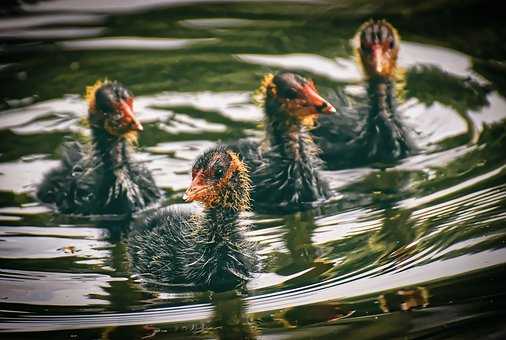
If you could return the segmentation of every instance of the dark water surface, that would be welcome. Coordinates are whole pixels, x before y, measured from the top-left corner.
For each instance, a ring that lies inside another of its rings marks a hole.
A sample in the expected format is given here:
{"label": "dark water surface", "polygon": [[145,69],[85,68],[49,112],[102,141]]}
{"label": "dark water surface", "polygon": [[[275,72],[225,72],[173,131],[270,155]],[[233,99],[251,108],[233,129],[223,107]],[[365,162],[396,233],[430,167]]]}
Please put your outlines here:
{"label": "dark water surface", "polygon": [[[153,1],[141,2],[112,0],[104,1],[52,1],[9,7],[9,15],[0,20],[0,139],[0,332],[14,332],[4,339],[48,338],[81,339],[126,339],[150,336],[154,339],[247,338],[279,339],[460,338],[506,338],[504,284],[506,257],[506,80],[504,28],[492,7],[466,2],[466,8],[452,1],[416,5],[354,1],[332,3],[299,1],[271,3]],[[82,90],[100,78],[119,79],[136,94],[135,109],[145,128],[136,157],[152,170],[158,184],[168,193],[167,203],[182,203],[182,191],[189,183],[189,172],[194,156],[217,141],[260,135],[262,113],[250,98],[264,73],[286,68],[315,79],[323,94],[335,99],[338,93],[359,98],[365,88],[349,42],[359,25],[369,17],[386,18],[399,29],[402,39],[399,64],[405,69],[405,84],[399,111],[423,152],[395,164],[324,172],[336,193],[331,203],[317,209],[289,215],[248,214],[255,228],[247,236],[259,242],[263,269],[248,285],[248,293],[229,292],[216,294],[171,288],[151,292],[141,287],[129,271],[126,260],[125,227],[121,222],[58,215],[34,200],[34,188],[45,172],[58,164],[59,146],[68,136],[77,137],[88,132],[82,122],[87,112]]]}

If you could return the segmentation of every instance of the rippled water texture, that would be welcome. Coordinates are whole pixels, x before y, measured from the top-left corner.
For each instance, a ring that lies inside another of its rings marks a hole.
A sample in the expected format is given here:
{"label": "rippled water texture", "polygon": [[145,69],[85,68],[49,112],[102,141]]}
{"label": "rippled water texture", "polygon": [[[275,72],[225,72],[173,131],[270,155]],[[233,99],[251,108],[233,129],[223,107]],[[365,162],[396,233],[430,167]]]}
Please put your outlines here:
{"label": "rippled water texture", "polygon": [[[506,149],[506,77],[503,20],[492,6],[466,1],[466,7],[447,1],[408,6],[389,1],[382,3],[357,1],[327,2],[242,2],[110,1],[31,1],[10,7],[0,22],[1,60],[0,127],[0,332],[47,332],[43,333],[11,333],[5,339],[47,338],[126,339],[152,335],[154,339],[194,338],[353,339],[421,337],[458,338],[505,337],[504,271],[506,260],[506,186],[504,153]],[[399,63],[405,71],[399,112],[422,151],[394,165],[380,165],[324,172],[336,194],[332,201],[321,208],[288,215],[247,214],[255,228],[247,236],[259,242],[263,268],[248,285],[248,293],[229,292],[216,294],[178,290],[147,291],[130,274],[126,260],[126,226],[119,222],[59,215],[34,200],[33,192],[45,172],[58,164],[59,146],[68,138],[86,135],[84,87],[106,77],[122,81],[136,94],[135,110],[145,128],[135,157],[151,169],[158,185],[167,192],[167,203],[181,203],[193,159],[204,149],[220,140],[227,141],[247,136],[260,137],[262,113],[250,98],[264,73],[284,69],[296,71],[314,79],[328,98],[360,98],[365,87],[349,42],[362,22],[372,17],[389,19],[399,30],[402,40]]]}

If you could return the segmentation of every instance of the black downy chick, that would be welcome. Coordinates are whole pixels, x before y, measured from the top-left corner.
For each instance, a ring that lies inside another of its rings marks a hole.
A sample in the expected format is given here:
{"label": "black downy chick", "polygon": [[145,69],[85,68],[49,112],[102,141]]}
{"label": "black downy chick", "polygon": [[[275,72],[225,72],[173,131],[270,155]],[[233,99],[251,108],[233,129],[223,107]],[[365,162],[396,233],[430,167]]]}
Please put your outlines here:
{"label": "black downy chick", "polygon": [[288,72],[283,72],[275,75],[269,74],[264,77],[259,92],[263,101],[265,117],[265,139],[260,143],[249,140],[242,140],[232,146],[240,153],[250,169],[253,185],[252,197],[256,209],[288,212],[310,208],[330,196],[328,185],[321,177],[319,173],[323,163],[319,156],[319,147],[314,143],[310,132],[321,114],[330,114],[336,112],[335,108],[319,95],[313,81],[306,79],[300,75]]}
{"label": "black downy chick", "polygon": [[355,37],[355,53],[357,62],[361,67],[367,80],[367,97],[366,104],[356,110],[348,110],[344,109],[337,115],[320,119],[319,124],[312,132],[316,142],[322,151],[321,156],[326,162],[328,168],[333,169],[364,165],[372,163],[388,163],[396,161],[416,152],[416,147],[409,135],[408,130],[403,124],[397,111],[397,82],[400,72],[397,66],[397,61],[400,45],[400,39],[397,30],[390,24],[384,20],[376,21],[371,20],[363,24],[359,29]]}
{"label": "black downy chick", "polygon": [[249,208],[251,183],[247,168],[235,153],[229,147],[217,146],[203,153],[196,161],[192,170],[192,182],[185,195],[186,201],[197,201],[203,204],[205,210],[200,214],[171,207],[159,211],[134,227],[129,239],[129,256],[132,269],[149,283],[157,284],[184,284],[217,291],[231,289],[249,280],[256,264],[255,244],[245,239],[244,233],[249,227],[239,220],[239,214]]}
{"label": "black downy chick", "polygon": [[136,144],[138,133],[144,129],[133,113],[133,95],[123,86],[116,82],[98,81],[87,89],[86,97],[89,109],[88,118],[90,124],[92,141],[91,145],[82,145],[77,142],[65,143],[63,149],[61,165],[46,174],[37,191],[37,198],[43,202],[55,204],[59,212],[73,214],[128,214],[143,209],[161,199],[162,195],[155,183],[149,170],[132,159],[131,154],[132,144]]}

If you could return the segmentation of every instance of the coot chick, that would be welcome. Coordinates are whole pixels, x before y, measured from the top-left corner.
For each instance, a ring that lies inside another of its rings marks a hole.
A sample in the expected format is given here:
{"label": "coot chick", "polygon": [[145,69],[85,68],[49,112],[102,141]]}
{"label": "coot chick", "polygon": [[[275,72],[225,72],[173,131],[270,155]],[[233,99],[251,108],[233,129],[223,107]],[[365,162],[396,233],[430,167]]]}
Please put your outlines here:
{"label": "coot chick", "polygon": [[192,170],[192,182],[185,195],[185,200],[201,202],[205,209],[202,214],[171,207],[161,210],[134,226],[129,238],[129,256],[132,269],[150,284],[185,284],[217,291],[233,288],[247,281],[255,267],[255,245],[245,239],[244,233],[248,226],[239,222],[239,214],[249,208],[251,183],[247,168],[235,153],[229,148],[219,145],[203,153],[196,161]]}
{"label": "coot chick", "polygon": [[265,122],[265,139],[260,143],[249,140],[242,140],[232,145],[240,153],[250,169],[253,185],[252,195],[255,209],[287,212],[306,209],[329,197],[329,190],[327,182],[320,177],[319,171],[323,163],[319,156],[319,149],[313,140],[310,131],[314,126],[320,114],[324,113],[328,114],[336,112],[335,108],[319,95],[313,82],[297,74],[286,72],[282,72],[275,75],[269,74],[264,77],[258,92],[264,106]]}
{"label": "coot chick", "polygon": [[396,84],[400,71],[397,66],[397,60],[400,44],[399,35],[394,27],[384,20],[375,21],[371,20],[363,24],[359,29],[354,39],[356,59],[362,70],[367,80],[367,97],[365,105],[359,105],[359,109],[349,109],[343,108],[339,114],[331,117],[322,117],[318,125],[312,132],[315,137],[315,141],[322,151],[321,156],[327,163],[327,167],[333,169],[364,165],[372,163],[389,163],[405,157],[415,152],[416,148],[400,118],[397,111],[396,90]]}
{"label": "coot chick", "polygon": [[64,143],[61,165],[47,173],[37,191],[37,198],[43,202],[55,204],[59,212],[73,214],[128,214],[142,209],[159,200],[162,196],[147,168],[131,159],[132,144],[136,144],[138,133],[144,129],[133,113],[133,96],[121,83],[108,81],[98,81],[93,85],[86,88],[86,98],[88,105],[88,119],[91,130],[91,145],[82,145],[78,142]]}

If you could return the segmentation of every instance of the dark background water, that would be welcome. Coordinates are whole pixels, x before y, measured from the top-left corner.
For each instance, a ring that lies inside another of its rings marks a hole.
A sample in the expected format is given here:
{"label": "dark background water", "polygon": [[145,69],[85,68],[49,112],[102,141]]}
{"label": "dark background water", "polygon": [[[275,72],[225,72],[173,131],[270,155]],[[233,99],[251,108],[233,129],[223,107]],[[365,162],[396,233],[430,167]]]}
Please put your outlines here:
{"label": "dark background water", "polygon": [[[506,198],[505,163],[506,133],[505,30],[499,6],[495,2],[463,1],[427,1],[252,2],[110,1],[11,1],[3,4],[0,30],[0,330],[4,332],[33,332],[4,335],[10,339],[42,338],[125,339],[153,335],[154,339],[199,338],[264,338],[268,339],[343,338],[505,338],[504,274],[506,259]],[[135,109],[145,128],[136,157],[152,169],[158,183],[168,194],[167,203],[182,203],[182,191],[189,183],[189,172],[194,156],[217,141],[260,135],[262,112],[250,98],[264,73],[286,68],[315,79],[322,92],[333,99],[339,92],[358,99],[365,89],[349,42],[362,22],[370,18],[386,18],[399,30],[402,40],[399,64],[405,69],[405,84],[399,111],[423,152],[386,168],[377,166],[324,172],[337,193],[332,202],[320,208],[290,215],[248,214],[255,227],[247,236],[259,242],[263,268],[248,285],[248,293],[229,292],[217,294],[170,289],[146,290],[130,274],[126,260],[125,229],[122,223],[57,215],[34,200],[32,191],[45,172],[58,163],[59,147],[67,137],[82,138],[87,132],[83,122],[87,108],[81,95],[85,86],[105,77],[122,81],[136,94]]]}

